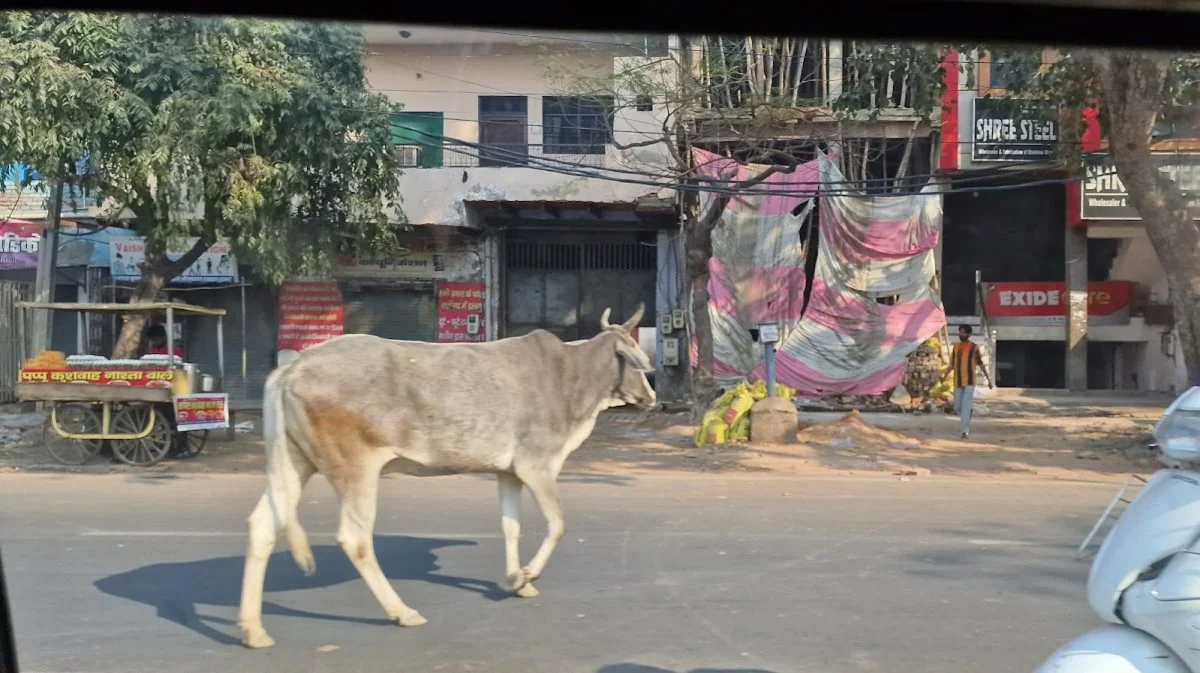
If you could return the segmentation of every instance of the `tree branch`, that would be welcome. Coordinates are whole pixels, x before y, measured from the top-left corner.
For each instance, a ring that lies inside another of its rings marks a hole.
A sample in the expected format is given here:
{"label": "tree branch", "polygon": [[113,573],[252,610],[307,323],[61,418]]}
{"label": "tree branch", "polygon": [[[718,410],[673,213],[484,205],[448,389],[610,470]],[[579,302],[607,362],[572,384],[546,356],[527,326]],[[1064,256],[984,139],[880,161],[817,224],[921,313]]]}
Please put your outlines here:
{"label": "tree branch", "polygon": [[215,237],[207,230],[203,235],[199,237],[189,250],[176,260],[166,262],[159,270],[163,276],[169,279],[180,275],[199,259],[215,242]]}

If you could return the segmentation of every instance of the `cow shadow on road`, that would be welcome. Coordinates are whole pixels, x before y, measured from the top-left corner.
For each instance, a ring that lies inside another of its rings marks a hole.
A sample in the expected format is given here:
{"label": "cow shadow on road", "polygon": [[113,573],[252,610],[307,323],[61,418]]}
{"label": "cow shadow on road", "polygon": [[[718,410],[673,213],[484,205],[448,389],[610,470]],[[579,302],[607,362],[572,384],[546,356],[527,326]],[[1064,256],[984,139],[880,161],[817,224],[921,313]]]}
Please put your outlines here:
{"label": "cow shadow on road", "polygon": [[[97,580],[94,584],[102,593],[155,607],[159,617],[179,624],[222,644],[239,644],[235,620],[198,614],[197,607],[202,606],[238,609],[245,556],[238,555],[188,562],[152,564]],[[263,614],[375,625],[390,624],[388,620],[326,614],[286,607],[269,601],[270,594],[328,587],[361,580],[360,575],[337,545],[315,545],[312,549],[317,565],[316,574],[307,578],[298,568],[286,550],[276,552],[271,556],[265,579]],[[499,601],[511,596],[495,582],[440,574],[435,550],[446,547],[476,545],[474,541],[376,535],[375,545],[380,564],[389,580],[416,580],[478,593],[488,600]]]}

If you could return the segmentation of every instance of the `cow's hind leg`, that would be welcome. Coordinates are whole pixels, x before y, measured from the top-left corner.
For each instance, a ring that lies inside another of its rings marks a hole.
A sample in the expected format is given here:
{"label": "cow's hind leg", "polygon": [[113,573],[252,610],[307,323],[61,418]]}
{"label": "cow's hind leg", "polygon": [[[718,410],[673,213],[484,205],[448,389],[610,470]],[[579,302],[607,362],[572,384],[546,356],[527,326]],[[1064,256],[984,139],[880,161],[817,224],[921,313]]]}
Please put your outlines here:
{"label": "cow's hind leg", "polygon": [[498,477],[499,496],[503,531],[505,540],[505,570],[508,587],[519,596],[527,598],[537,596],[538,592],[526,576],[520,564],[519,551],[520,525],[520,509],[523,484],[515,475],[502,473]]}
{"label": "cow's hind leg", "polygon": [[[290,460],[278,463],[278,469],[268,476],[267,492],[263,494],[248,520],[249,535],[238,620],[244,645],[253,648],[269,647],[275,643],[265,631],[262,622],[262,597],[268,560],[275,546],[279,531],[286,529],[300,531],[295,519],[302,489],[314,472],[313,466],[304,459],[292,456]],[[302,563],[302,557],[305,553],[311,564],[311,553],[306,547],[297,553],[297,561]]]}
{"label": "cow's hind leg", "polygon": [[367,470],[358,479],[342,479],[333,481],[341,499],[341,510],[337,540],[389,617],[402,626],[418,626],[428,623],[424,617],[404,603],[390,584],[379,565],[373,546],[373,538],[377,507],[379,470]]}
{"label": "cow's hind leg", "polygon": [[555,548],[565,533],[565,523],[559,499],[557,484],[557,474],[549,470],[536,468],[529,470],[519,470],[517,474],[521,480],[531,491],[547,523],[547,534],[532,560],[522,570],[525,582],[530,583],[539,578]]}

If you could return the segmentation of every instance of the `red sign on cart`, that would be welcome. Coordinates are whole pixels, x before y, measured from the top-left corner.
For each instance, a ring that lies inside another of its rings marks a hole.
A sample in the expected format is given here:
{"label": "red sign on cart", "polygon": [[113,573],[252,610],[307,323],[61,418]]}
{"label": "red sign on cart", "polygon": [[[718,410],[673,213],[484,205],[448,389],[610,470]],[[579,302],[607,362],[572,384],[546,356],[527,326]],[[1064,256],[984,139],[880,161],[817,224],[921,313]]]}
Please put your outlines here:
{"label": "red sign on cart", "polygon": [[280,290],[280,318],[278,331],[277,348],[299,351],[343,334],[345,309],[338,284],[334,281],[291,281],[283,284]]}
{"label": "red sign on cart", "polygon": [[229,428],[228,405],[228,395],[224,393],[196,393],[176,395],[174,399],[175,418],[178,431],[185,431]]}
{"label": "red sign on cart", "polygon": [[171,388],[175,370],[165,369],[38,369],[25,368],[20,370],[19,383],[68,383],[98,385],[120,385],[138,387]]}

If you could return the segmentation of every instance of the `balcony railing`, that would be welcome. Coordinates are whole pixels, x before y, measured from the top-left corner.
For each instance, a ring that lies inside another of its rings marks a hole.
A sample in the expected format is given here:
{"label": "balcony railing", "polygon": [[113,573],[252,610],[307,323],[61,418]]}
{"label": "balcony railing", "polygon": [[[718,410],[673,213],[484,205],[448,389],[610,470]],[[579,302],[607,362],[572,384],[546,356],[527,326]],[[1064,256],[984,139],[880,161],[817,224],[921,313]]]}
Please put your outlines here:
{"label": "balcony railing", "polygon": [[599,167],[604,165],[606,147],[588,147],[556,145],[506,144],[477,144],[446,143],[442,145],[396,145],[396,151],[403,167],[412,169],[450,167],[526,167],[567,170],[578,167]]}

